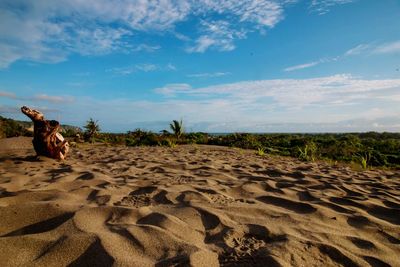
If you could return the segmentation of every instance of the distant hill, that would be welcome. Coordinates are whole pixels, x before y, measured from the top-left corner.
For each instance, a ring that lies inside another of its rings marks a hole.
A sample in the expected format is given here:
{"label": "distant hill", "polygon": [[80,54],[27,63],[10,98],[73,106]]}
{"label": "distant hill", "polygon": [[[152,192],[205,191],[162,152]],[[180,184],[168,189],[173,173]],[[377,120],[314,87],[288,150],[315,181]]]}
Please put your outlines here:
{"label": "distant hill", "polygon": [[[23,121],[6,118],[0,116],[0,138],[8,137],[25,136],[32,136],[33,130],[33,123],[30,121]],[[73,136],[77,133],[83,132],[81,131],[83,130],[79,127],[68,125],[61,125],[61,132],[66,136]]]}

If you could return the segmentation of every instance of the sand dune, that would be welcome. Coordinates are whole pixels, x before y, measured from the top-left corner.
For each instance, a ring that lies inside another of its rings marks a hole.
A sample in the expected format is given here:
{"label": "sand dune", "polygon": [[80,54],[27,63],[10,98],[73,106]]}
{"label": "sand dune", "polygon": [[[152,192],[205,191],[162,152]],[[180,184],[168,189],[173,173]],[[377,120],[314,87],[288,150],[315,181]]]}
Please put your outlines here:
{"label": "sand dune", "polygon": [[72,150],[69,158],[64,163],[44,158],[36,159],[28,139],[0,140],[0,266],[187,266],[333,266],[400,266],[400,171],[375,170],[358,172],[343,166],[330,166],[324,163],[307,163],[288,158],[255,156],[255,152],[231,148],[189,145],[174,148],[156,147],[115,147],[100,145],[82,145]]}

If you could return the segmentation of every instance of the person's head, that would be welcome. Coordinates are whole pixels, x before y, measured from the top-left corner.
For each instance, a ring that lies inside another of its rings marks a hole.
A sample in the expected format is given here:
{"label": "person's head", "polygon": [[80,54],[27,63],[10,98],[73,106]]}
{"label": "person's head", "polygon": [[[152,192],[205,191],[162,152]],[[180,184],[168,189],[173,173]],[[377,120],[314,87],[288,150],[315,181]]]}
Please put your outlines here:
{"label": "person's head", "polygon": [[25,106],[23,106],[22,108],[21,106],[21,111],[26,115],[33,121],[40,121],[44,120],[44,115],[40,112],[36,110],[31,109]]}

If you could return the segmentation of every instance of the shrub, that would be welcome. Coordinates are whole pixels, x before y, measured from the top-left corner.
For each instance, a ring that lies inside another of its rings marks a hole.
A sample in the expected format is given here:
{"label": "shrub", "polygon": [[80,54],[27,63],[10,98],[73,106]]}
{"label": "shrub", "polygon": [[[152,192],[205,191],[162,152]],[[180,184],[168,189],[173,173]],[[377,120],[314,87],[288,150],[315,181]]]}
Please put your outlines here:
{"label": "shrub", "polygon": [[86,130],[84,135],[85,139],[86,140],[92,142],[94,141],[94,136],[95,138],[100,131],[100,127],[98,123],[98,121],[94,121],[91,117],[87,122],[87,123],[84,127]]}
{"label": "shrub", "polygon": [[313,142],[311,141],[302,148],[304,149],[298,148],[299,152],[298,157],[300,160],[309,161],[315,161],[315,160],[317,157],[317,149],[318,151],[317,145]]}
{"label": "shrub", "polygon": [[127,133],[126,141],[125,141],[127,146],[154,146],[159,145],[160,141],[160,140],[159,136],[154,133],[141,130],[142,129],[136,129],[135,131],[131,131]]}
{"label": "shrub", "polygon": [[260,147],[257,149],[257,153],[256,154],[260,156],[264,156],[265,154],[265,148]]}
{"label": "shrub", "polygon": [[369,152],[363,152],[365,153],[360,153],[356,155],[355,156],[355,160],[360,163],[360,165],[364,170],[368,168],[370,161],[371,157],[371,153]]}
{"label": "shrub", "polygon": [[159,145],[168,147],[175,148],[177,145],[175,140],[169,139],[162,139],[159,143]]}
{"label": "shrub", "polygon": [[33,136],[33,134],[26,129],[28,127],[32,125],[31,123],[23,122],[18,122],[14,120],[10,119],[7,119],[0,117],[1,127],[1,131],[0,135],[4,137],[8,137],[27,136]]}
{"label": "shrub", "polygon": [[180,138],[184,133],[184,129],[182,120],[178,121],[177,120],[173,120],[173,121],[170,125],[170,129],[172,130],[174,135],[175,135],[177,139],[181,139]]}
{"label": "shrub", "polygon": [[195,132],[197,133],[189,133],[183,136],[185,137],[186,142],[193,144],[207,144],[208,142],[208,134],[200,132]]}

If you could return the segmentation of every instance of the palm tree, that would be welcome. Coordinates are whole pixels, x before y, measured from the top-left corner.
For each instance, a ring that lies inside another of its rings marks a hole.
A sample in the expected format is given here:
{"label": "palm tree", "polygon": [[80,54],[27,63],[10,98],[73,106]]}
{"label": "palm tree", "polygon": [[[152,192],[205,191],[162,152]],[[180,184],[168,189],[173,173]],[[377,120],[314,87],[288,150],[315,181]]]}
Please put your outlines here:
{"label": "palm tree", "polygon": [[170,124],[170,127],[173,132],[173,133],[178,139],[183,135],[184,131],[183,123],[182,120],[178,121],[177,120],[173,120],[173,123]]}
{"label": "palm tree", "polygon": [[99,133],[100,129],[100,127],[97,120],[95,122],[91,117],[87,122],[87,124],[83,127],[86,129],[85,134],[86,138],[91,142],[93,142],[93,138]]}

